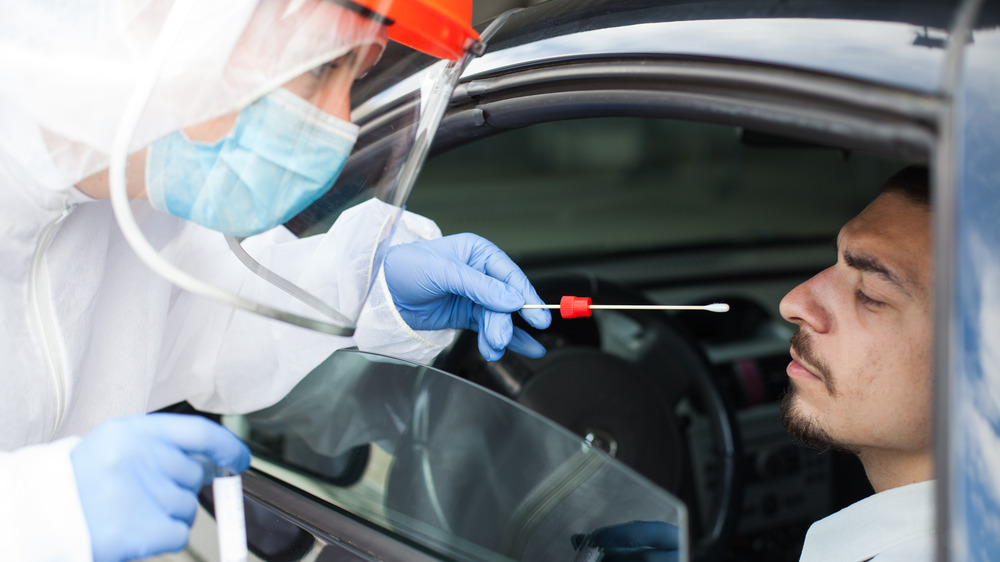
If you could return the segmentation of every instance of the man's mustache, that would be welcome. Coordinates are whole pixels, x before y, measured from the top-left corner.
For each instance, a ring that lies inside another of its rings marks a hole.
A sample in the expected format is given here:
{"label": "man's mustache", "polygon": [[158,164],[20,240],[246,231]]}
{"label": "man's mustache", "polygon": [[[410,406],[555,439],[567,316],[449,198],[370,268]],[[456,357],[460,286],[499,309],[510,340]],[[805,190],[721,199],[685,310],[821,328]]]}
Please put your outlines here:
{"label": "man's mustache", "polygon": [[819,377],[827,387],[831,395],[836,395],[831,369],[823,360],[816,355],[813,340],[800,328],[790,337],[790,346],[806,368]]}

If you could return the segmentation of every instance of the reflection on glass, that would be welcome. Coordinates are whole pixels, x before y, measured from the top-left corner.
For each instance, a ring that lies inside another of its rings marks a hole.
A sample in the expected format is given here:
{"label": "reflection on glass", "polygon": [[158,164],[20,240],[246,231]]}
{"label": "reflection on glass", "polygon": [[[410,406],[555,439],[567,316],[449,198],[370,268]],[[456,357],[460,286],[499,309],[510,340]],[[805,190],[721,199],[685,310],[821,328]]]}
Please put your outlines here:
{"label": "reflection on glass", "polygon": [[681,502],[570,432],[508,400],[445,372],[380,356],[342,350],[332,355],[279,403],[267,409],[226,422],[255,450],[255,467],[388,530],[446,556],[466,560],[573,560],[572,535],[635,520],[664,521],[686,530],[686,510]]}

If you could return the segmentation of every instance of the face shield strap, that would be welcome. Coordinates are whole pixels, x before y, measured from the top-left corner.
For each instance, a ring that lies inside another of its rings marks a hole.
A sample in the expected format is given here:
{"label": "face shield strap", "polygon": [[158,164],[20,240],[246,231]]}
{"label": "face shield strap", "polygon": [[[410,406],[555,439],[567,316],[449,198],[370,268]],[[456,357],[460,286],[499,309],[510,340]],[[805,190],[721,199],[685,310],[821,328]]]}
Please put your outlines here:
{"label": "face shield strap", "polygon": [[[133,215],[128,195],[126,173],[132,137],[153,94],[154,88],[175,43],[182,34],[187,16],[196,4],[196,0],[179,0],[170,12],[148,58],[148,64],[142,68],[136,85],[126,103],[114,135],[110,153],[109,179],[112,206],[122,234],[140,259],[157,274],[186,291],[263,316],[323,333],[344,336],[354,334],[353,322],[339,323],[342,315],[305,290],[270,271],[261,275],[298,300],[319,311],[329,320],[313,319],[250,299],[202,279],[170,263],[146,238]],[[396,196],[388,204],[401,207],[427,154],[434,133],[444,113],[458,80],[473,54],[467,51],[456,60],[449,61],[438,75],[428,81],[426,91],[432,98],[424,108],[416,131],[414,145],[404,166],[395,178]],[[325,0],[336,2],[381,23],[392,24],[388,19],[370,10],[365,11],[359,4],[350,0]],[[240,258],[249,269],[256,271],[263,267],[251,258]],[[498,27],[504,18],[499,18],[486,30],[485,36]],[[237,257],[247,252],[233,248]],[[230,245],[240,246],[238,239],[232,239]]]}
{"label": "face shield strap", "polygon": [[[345,328],[345,332],[339,335],[353,335],[353,330],[346,327],[354,324],[341,313],[301,287],[265,267],[249,255],[241,245],[243,239],[225,235],[226,242],[229,248],[242,264],[259,277],[298,300],[314,309],[333,321],[342,324]],[[347,333],[348,329],[352,333]]]}
{"label": "face shield strap", "polygon": [[372,21],[388,27],[395,23],[393,20],[366,7],[349,0],[325,0],[328,2],[339,5],[360,15]]}
{"label": "face shield strap", "polygon": [[158,78],[178,37],[182,35],[186,19],[196,3],[196,0],[178,0],[168,15],[148,57],[148,63],[142,67],[131,95],[126,102],[111,144],[109,172],[109,185],[112,206],[116,220],[126,241],[140,259],[155,273],[185,290],[257,314],[320,332],[336,335],[352,335],[353,328],[315,320],[282,310],[248,299],[200,279],[180,269],[162,257],[146,238],[133,214],[128,194],[127,167],[132,137],[151,98]]}
{"label": "face shield strap", "polygon": [[[429,122],[421,122],[422,133],[418,133],[413,151],[408,157],[398,178],[398,183],[404,186],[403,193],[409,192],[428,153],[433,137],[447,105],[462,73],[475,53],[470,51],[462,59],[448,63],[443,72],[431,81],[429,91],[437,93],[432,98],[431,103],[434,107],[428,109],[428,113],[433,116]],[[294,298],[314,309],[335,322],[350,323],[342,314],[306,290],[265,267],[251,257],[241,245],[243,239],[226,235],[225,237],[230,249],[245,266],[258,276]],[[479,43],[485,47],[485,40],[494,34],[516,10],[511,10],[497,18],[494,22],[483,34],[483,41]],[[350,0],[328,0],[336,3],[351,4]],[[374,263],[381,263],[384,256],[375,256]],[[384,252],[387,248],[379,245],[377,252]],[[400,223],[396,222],[392,227],[393,233]],[[388,238],[392,238],[392,232]]]}

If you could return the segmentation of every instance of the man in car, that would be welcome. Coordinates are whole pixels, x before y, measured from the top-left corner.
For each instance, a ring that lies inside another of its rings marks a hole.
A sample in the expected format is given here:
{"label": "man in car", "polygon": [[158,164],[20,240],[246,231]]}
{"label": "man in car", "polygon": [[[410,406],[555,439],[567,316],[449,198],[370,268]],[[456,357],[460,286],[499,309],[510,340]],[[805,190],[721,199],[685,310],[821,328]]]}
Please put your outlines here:
{"label": "man in car", "polygon": [[[909,166],[886,180],[874,202],[842,228],[837,239],[837,262],[789,292],[779,304],[783,318],[799,326],[791,341],[791,361],[787,368],[790,386],[782,401],[783,422],[793,438],[806,446],[850,452],[859,458],[876,493],[811,525],[806,537],[800,561],[875,562],[932,560],[934,549],[932,421],[932,269],[928,170],[923,166]],[[605,562],[633,560],[677,560],[678,529],[661,522],[632,522],[573,537],[573,547],[599,548]]]}
{"label": "man in car", "polygon": [[801,555],[802,561],[931,560],[934,550],[932,419],[933,366],[932,355],[932,267],[928,169],[914,166],[904,169],[885,182],[878,197],[867,208],[842,228],[837,239],[837,262],[789,292],[780,303],[781,316],[799,327],[791,340],[791,361],[787,368],[790,386],[782,401],[783,422],[792,437],[806,446],[850,452],[859,458],[876,493],[810,526]]}

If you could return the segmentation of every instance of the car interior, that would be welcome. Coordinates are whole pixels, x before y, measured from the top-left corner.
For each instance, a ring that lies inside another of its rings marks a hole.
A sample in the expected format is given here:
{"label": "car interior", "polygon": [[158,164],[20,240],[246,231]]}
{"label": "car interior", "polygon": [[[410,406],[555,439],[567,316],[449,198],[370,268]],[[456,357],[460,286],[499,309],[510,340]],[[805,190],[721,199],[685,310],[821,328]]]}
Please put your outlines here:
{"label": "car interior", "polygon": [[[541,332],[516,321],[549,349],[544,359],[529,359],[509,352],[497,363],[482,360],[472,332],[462,333],[432,366],[514,403],[571,432],[568,443],[583,441],[641,475],[637,490],[664,490],[671,495],[655,505],[669,512],[674,497],[687,507],[692,560],[797,560],[809,524],[872,493],[859,462],[848,454],[810,450],[793,443],[782,425],[779,404],[787,382],[788,344],[795,327],[781,318],[778,305],[786,292],[834,262],[836,232],[874,198],[881,183],[909,161],[897,155],[845,148],[741,126],[653,117],[600,115],[538,122],[447,144],[429,157],[408,202],[408,210],[433,218],[445,234],[475,232],[498,244],[523,268],[546,303],[558,303],[562,295],[589,296],[595,304],[730,304],[728,313],[598,310],[590,318],[562,319],[555,313],[551,327]],[[411,446],[361,446],[318,452],[314,439],[300,439],[301,428],[319,420],[331,427],[345,424],[329,422],[330,396],[359,395],[348,382],[315,382],[358,370],[333,364],[318,369],[278,409],[248,416],[248,440],[269,473],[353,514],[364,514],[416,542],[429,543],[458,559],[547,560],[551,553],[497,543],[501,497],[518,498],[525,480],[555,478],[559,470],[520,471],[516,463],[550,454],[568,439],[547,424],[504,422],[506,415],[489,416],[487,406],[476,406],[477,415],[431,407],[432,417],[410,424],[417,433],[452,436],[438,440],[448,467],[427,469],[439,477],[401,468],[415,463],[398,452]],[[399,487],[388,477],[363,493],[358,491],[379,464],[403,471],[411,485],[400,507]],[[286,404],[302,404],[295,394],[327,397],[305,416],[288,416]],[[384,387],[376,404],[339,406],[353,415],[387,410]],[[476,426],[474,443],[443,428]],[[588,500],[624,494],[628,486],[593,491]],[[513,461],[502,454],[514,441],[521,454]],[[449,403],[479,404],[478,392]],[[456,509],[467,527],[448,519]],[[447,488],[428,493],[430,481]],[[535,505],[527,495],[518,505]]]}
{"label": "car interior", "polygon": [[597,117],[545,122],[496,134],[438,153],[427,162],[407,208],[435,219],[445,234],[473,231],[495,242],[523,267],[546,303],[558,303],[562,295],[591,296],[595,304],[730,304],[730,312],[595,311],[592,318],[554,319],[550,329],[540,332],[520,323],[549,349],[545,359],[532,360],[509,353],[495,364],[479,359],[472,334],[464,336],[434,364],[523,404],[570,429],[684,500],[691,512],[692,536],[725,537],[724,544],[701,552],[705,559],[746,560],[797,560],[808,524],[871,493],[859,463],[847,454],[809,450],[792,443],[781,423],[779,403],[787,381],[788,341],[795,327],[782,319],[777,305],[786,292],[836,260],[834,242],[838,229],[873,199],[880,184],[907,162],[734,126],[642,117]]}
{"label": "car interior", "polygon": [[[225,422],[251,445],[257,470],[335,513],[376,526],[393,541],[427,552],[435,560],[551,560],[570,545],[563,529],[595,522],[676,516],[685,508],[691,561],[797,560],[807,528],[813,522],[872,493],[859,462],[847,454],[806,449],[792,442],[782,425],[779,404],[787,382],[788,343],[795,326],[782,319],[777,305],[786,292],[834,262],[837,230],[872,201],[882,181],[913,160],[896,150],[876,151],[832,145],[824,135],[788,134],[737,125],[601,111],[555,120],[541,118],[485,134],[446,138],[428,158],[406,208],[435,220],[445,235],[472,231],[498,244],[522,267],[546,304],[568,295],[592,297],[594,304],[730,304],[729,312],[596,310],[591,318],[561,319],[557,312],[549,329],[537,332],[515,317],[515,322],[547,347],[546,357],[532,360],[510,352],[494,363],[480,358],[473,332],[462,333],[430,367],[373,391],[366,383],[391,359],[357,359],[338,351],[274,408]],[[251,551],[266,560],[298,560],[333,544],[276,515],[251,495],[246,499]],[[577,457],[582,444],[599,453],[605,476],[589,477],[594,457]],[[573,521],[566,513],[595,513],[604,518]],[[368,419],[366,412],[393,412],[388,421]],[[307,217],[308,228],[323,229],[324,217]],[[347,440],[329,428],[351,427]],[[626,498],[634,513],[617,509]]]}

